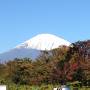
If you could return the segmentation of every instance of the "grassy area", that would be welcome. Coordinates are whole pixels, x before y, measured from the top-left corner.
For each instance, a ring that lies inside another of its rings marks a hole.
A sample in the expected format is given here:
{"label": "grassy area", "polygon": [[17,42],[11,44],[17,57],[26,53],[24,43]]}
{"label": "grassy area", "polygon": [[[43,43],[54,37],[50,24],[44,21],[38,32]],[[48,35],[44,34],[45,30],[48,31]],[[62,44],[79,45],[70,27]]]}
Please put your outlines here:
{"label": "grassy area", "polygon": [[[53,90],[54,87],[59,87],[59,85],[53,85],[55,86],[51,85],[47,85],[35,86],[23,85],[8,85],[7,88],[7,90]],[[83,87],[78,89],[81,90],[90,90],[90,86],[89,88]],[[73,90],[73,88],[70,89]]]}
{"label": "grassy area", "polygon": [[11,85],[7,86],[8,90],[53,90],[53,86],[51,85],[45,85],[37,86],[33,86],[21,85],[20,86],[14,85]]}
{"label": "grassy area", "polygon": [[83,87],[84,88],[80,88],[80,90],[90,90],[90,86],[89,88]]}

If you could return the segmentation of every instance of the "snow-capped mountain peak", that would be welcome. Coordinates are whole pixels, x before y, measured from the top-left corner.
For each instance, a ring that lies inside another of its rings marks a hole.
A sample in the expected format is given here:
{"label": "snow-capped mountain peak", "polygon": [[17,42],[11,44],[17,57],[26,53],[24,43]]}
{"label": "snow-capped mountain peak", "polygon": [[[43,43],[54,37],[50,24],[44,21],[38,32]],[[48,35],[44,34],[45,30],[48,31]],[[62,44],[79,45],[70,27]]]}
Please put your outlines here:
{"label": "snow-capped mountain peak", "polygon": [[13,60],[16,58],[26,58],[24,57],[31,58],[33,60],[34,60],[38,57],[39,57],[40,54],[41,56],[41,51],[48,50],[46,51],[51,50],[57,48],[62,45],[64,45],[69,46],[70,44],[71,43],[61,38],[51,34],[40,34],[28,40],[12,49],[8,51],[1,54],[0,55],[0,60],[4,62],[4,61]]}
{"label": "snow-capped mountain peak", "polygon": [[32,38],[17,46],[15,47],[18,48],[30,48],[38,50],[50,50],[56,48],[57,48],[62,45],[64,45],[69,46],[70,44],[71,43],[61,38],[51,34],[40,34]]}

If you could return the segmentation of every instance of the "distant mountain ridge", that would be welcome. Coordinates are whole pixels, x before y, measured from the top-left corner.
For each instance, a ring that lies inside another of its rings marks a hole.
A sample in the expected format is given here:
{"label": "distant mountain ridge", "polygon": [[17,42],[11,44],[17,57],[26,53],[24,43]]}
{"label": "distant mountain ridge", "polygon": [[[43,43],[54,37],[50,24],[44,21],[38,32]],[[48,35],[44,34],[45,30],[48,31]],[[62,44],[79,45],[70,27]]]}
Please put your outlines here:
{"label": "distant mountain ridge", "polygon": [[15,48],[10,50],[10,51],[0,54],[0,60],[7,61],[7,60],[11,60],[15,58],[25,58],[25,57],[33,59],[37,58],[40,54],[41,51],[45,51],[46,49],[46,51],[54,49],[60,47],[58,46],[66,45],[64,46],[69,46],[71,43],[66,40],[63,39],[54,35],[50,34],[40,34],[28,40],[21,44],[16,46]]}

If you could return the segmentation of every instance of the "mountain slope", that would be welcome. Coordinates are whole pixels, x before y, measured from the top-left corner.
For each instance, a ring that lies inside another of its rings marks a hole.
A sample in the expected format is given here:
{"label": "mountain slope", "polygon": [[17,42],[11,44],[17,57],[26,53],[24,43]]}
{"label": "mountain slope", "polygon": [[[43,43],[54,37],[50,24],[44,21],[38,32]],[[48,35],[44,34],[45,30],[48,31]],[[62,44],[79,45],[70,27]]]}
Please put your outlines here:
{"label": "mountain slope", "polygon": [[21,48],[19,49],[13,49],[7,52],[0,54],[0,58],[1,62],[2,62],[15,59],[16,58],[25,58],[25,57],[29,58],[34,59],[40,55],[40,51],[38,50],[32,49],[28,49],[22,48],[24,49]]}
{"label": "mountain slope", "polygon": [[13,49],[7,52],[0,54],[0,60],[2,61],[13,60],[15,58],[25,58],[25,57],[33,59],[37,58],[40,54],[41,50],[42,51],[48,50],[46,51],[51,50],[57,48],[60,46],[65,45],[65,46],[69,46],[70,44],[71,43],[61,38],[51,34],[40,34],[34,37],[29,40],[28,40],[21,44],[17,46]]}

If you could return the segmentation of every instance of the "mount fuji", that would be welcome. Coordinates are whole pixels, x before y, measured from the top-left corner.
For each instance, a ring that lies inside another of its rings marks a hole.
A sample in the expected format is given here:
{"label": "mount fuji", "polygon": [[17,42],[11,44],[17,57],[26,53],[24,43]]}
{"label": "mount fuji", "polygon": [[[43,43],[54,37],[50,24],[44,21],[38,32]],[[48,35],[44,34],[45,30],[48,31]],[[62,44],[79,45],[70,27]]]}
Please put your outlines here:
{"label": "mount fuji", "polygon": [[29,58],[34,59],[38,57],[40,55],[41,51],[47,51],[60,47],[58,46],[66,45],[64,46],[69,46],[71,43],[66,40],[64,40],[64,39],[54,35],[50,34],[40,34],[28,40],[23,43],[22,43],[19,45],[18,45],[14,48],[8,51],[1,54],[0,55],[0,60],[4,62],[4,61],[13,60],[15,58],[25,58],[25,57]]}

